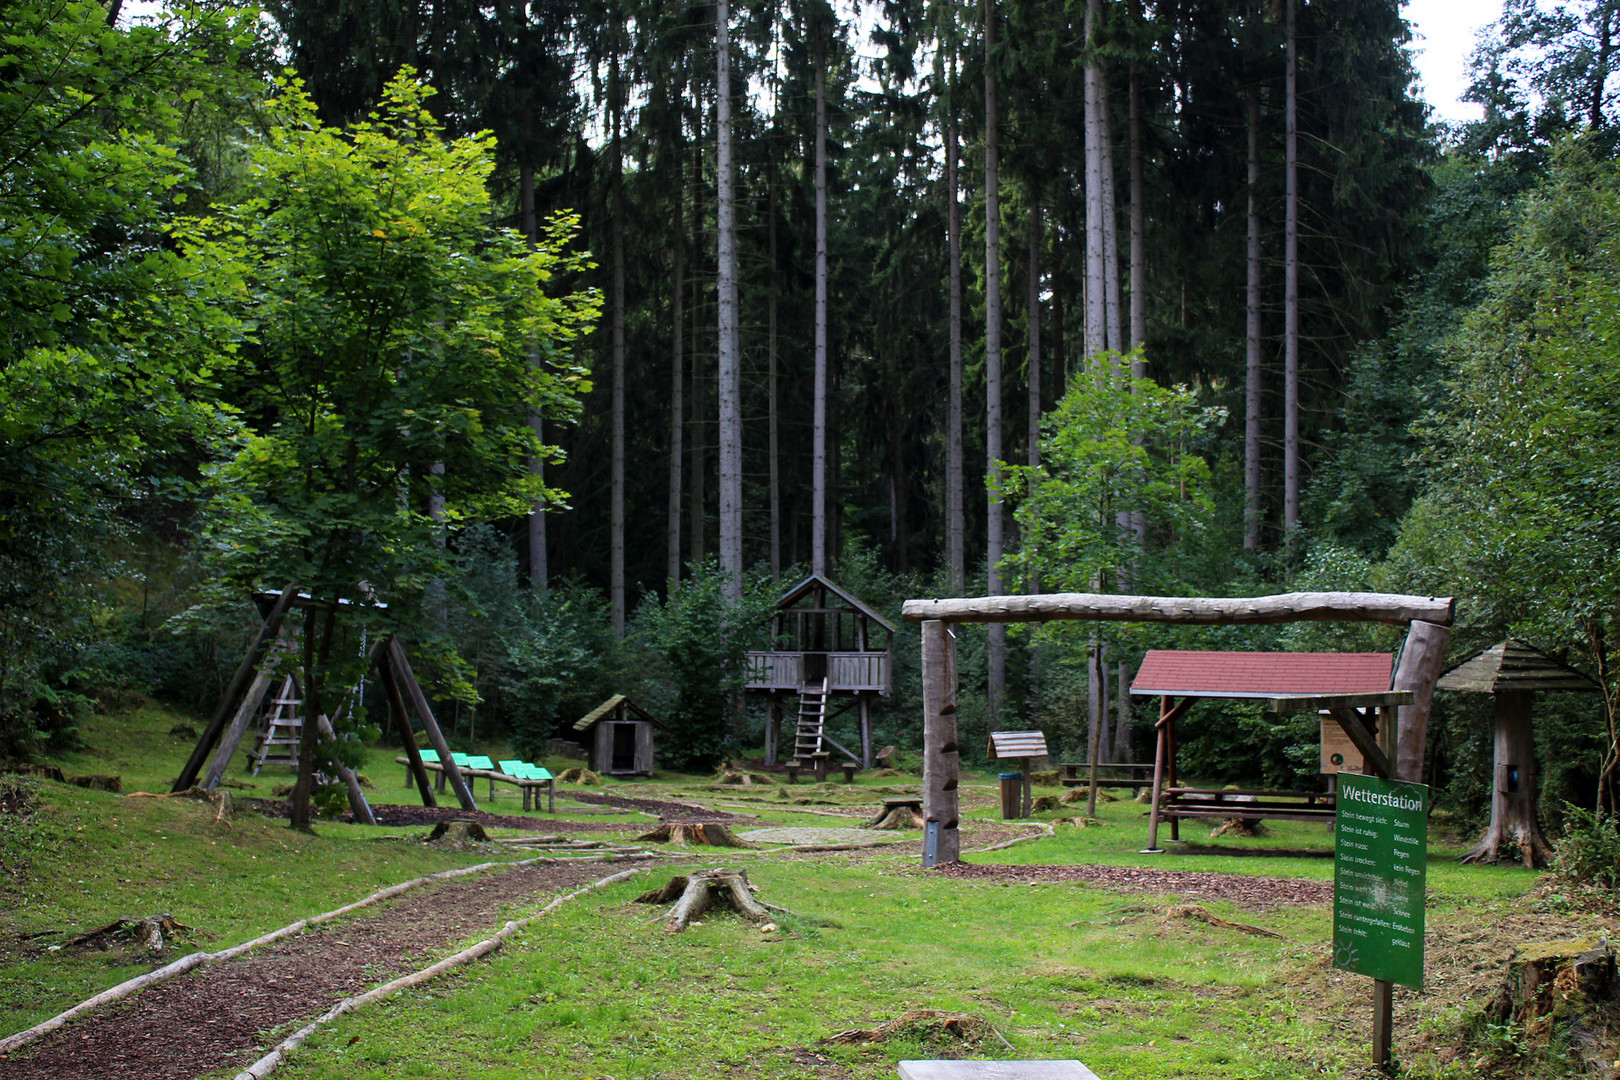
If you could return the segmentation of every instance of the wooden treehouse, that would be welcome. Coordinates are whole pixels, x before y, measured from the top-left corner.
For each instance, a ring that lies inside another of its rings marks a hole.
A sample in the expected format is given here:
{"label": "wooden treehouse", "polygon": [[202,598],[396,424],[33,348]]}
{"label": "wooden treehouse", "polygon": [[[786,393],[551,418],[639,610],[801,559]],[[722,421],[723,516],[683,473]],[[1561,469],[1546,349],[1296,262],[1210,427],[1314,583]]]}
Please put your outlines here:
{"label": "wooden treehouse", "polygon": [[[776,764],[782,756],[807,768],[834,750],[867,769],[872,763],[870,707],[874,698],[892,693],[894,625],[822,575],[813,574],[787,591],[776,603],[772,619],[773,649],[748,652],[745,686],[749,692],[765,694],[770,709],[766,727],[766,764]],[[829,731],[834,721],[853,710],[857,713],[859,753],[837,741]],[[794,699],[795,726],[792,747],[782,755],[781,722],[789,698]]]}

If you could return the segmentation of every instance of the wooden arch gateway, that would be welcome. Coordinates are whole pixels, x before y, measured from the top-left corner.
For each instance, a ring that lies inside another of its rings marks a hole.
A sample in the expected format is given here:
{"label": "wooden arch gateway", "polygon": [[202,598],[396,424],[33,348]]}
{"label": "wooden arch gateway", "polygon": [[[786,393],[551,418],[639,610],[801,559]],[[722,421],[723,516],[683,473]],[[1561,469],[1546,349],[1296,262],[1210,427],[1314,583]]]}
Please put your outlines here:
{"label": "wooden arch gateway", "polygon": [[903,606],[903,618],[923,624],[921,647],[924,715],[924,866],[960,861],[959,806],[960,755],[957,733],[956,701],[957,683],[953,624],[1027,622],[1062,620],[1165,623],[1187,625],[1261,625],[1302,621],[1375,622],[1409,627],[1393,676],[1393,691],[1411,694],[1409,704],[1370,706],[1383,709],[1383,744],[1395,752],[1386,755],[1366,723],[1371,718],[1344,701],[1332,703],[1357,717],[1361,731],[1351,733],[1348,715],[1338,717],[1352,737],[1365,736],[1370,770],[1395,779],[1419,780],[1426,747],[1427,721],[1436,682],[1444,660],[1454,613],[1453,598],[1372,593],[1314,592],[1243,598],[1177,598],[1082,593],[909,600]]}

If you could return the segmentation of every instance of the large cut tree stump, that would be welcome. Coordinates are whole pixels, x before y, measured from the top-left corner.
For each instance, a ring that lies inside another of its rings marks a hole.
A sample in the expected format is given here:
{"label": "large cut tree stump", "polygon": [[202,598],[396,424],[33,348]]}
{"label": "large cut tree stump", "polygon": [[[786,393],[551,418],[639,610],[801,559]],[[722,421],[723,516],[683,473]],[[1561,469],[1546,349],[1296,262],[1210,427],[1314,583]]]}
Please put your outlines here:
{"label": "large cut tree stump", "polygon": [[1516,949],[1508,965],[1506,984],[1490,1005],[1486,1013],[1498,1023],[1510,1020],[1530,1030],[1546,1018],[1576,1017],[1602,1002],[1620,999],[1620,980],[1617,976],[1615,947],[1604,940],[1577,939],[1526,943]]}
{"label": "large cut tree stump", "polygon": [[738,848],[752,848],[754,845],[737,837],[726,824],[709,822],[705,823],[663,823],[653,830],[638,837],[638,842],[649,843],[667,843]]}
{"label": "large cut tree stump", "polygon": [[924,817],[921,800],[915,798],[885,799],[883,809],[865,824],[863,828],[885,830],[901,830],[920,829],[924,827]]}
{"label": "large cut tree stump", "polygon": [[678,933],[708,911],[720,909],[731,911],[757,926],[763,932],[775,931],[776,926],[770,913],[752,894],[754,890],[747,880],[746,871],[718,868],[689,875],[677,875],[661,888],[637,897],[636,903],[674,904],[661,919],[671,933]]}

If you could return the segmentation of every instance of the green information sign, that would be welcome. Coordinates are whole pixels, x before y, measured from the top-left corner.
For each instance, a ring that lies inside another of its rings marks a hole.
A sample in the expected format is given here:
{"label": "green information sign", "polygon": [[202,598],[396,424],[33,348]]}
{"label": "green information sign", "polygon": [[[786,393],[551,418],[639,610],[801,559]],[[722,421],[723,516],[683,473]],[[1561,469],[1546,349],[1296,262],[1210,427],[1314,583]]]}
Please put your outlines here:
{"label": "green information sign", "polygon": [[1428,788],[1424,785],[1340,772],[1338,782],[1335,846],[1334,967],[1415,988],[1421,988],[1423,977]]}

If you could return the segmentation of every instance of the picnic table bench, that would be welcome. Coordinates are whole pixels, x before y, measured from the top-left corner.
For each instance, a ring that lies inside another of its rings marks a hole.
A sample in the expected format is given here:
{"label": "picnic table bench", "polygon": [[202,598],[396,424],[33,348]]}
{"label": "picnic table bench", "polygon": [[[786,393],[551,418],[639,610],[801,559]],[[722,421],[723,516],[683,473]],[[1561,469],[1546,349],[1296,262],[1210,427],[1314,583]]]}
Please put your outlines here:
{"label": "picnic table bench", "polygon": [[[452,752],[452,759],[464,776],[488,779],[491,800],[496,798],[496,782],[510,784],[518,788],[522,795],[524,812],[538,808],[538,790],[545,787],[548,797],[548,812],[555,812],[555,778],[547,769],[521,761],[505,759],[498,764],[486,756]],[[438,753],[430,748],[419,751],[425,767],[438,774],[436,785],[437,790],[444,791],[445,776]],[[406,766],[406,787],[411,783],[408,757],[396,756],[396,762]]]}
{"label": "picnic table bench", "polygon": [[1333,820],[1337,803],[1334,794],[1329,792],[1257,791],[1183,787],[1165,788],[1161,802],[1160,816],[1168,818],[1236,818],[1244,820],[1275,819],[1310,820]]}
{"label": "picnic table bench", "polygon": [[[1152,786],[1153,764],[1098,762],[1098,786],[1143,788]],[[1070,787],[1089,785],[1091,762],[1061,762],[1056,765],[1061,772],[1060,780],[1062,784]]]}

